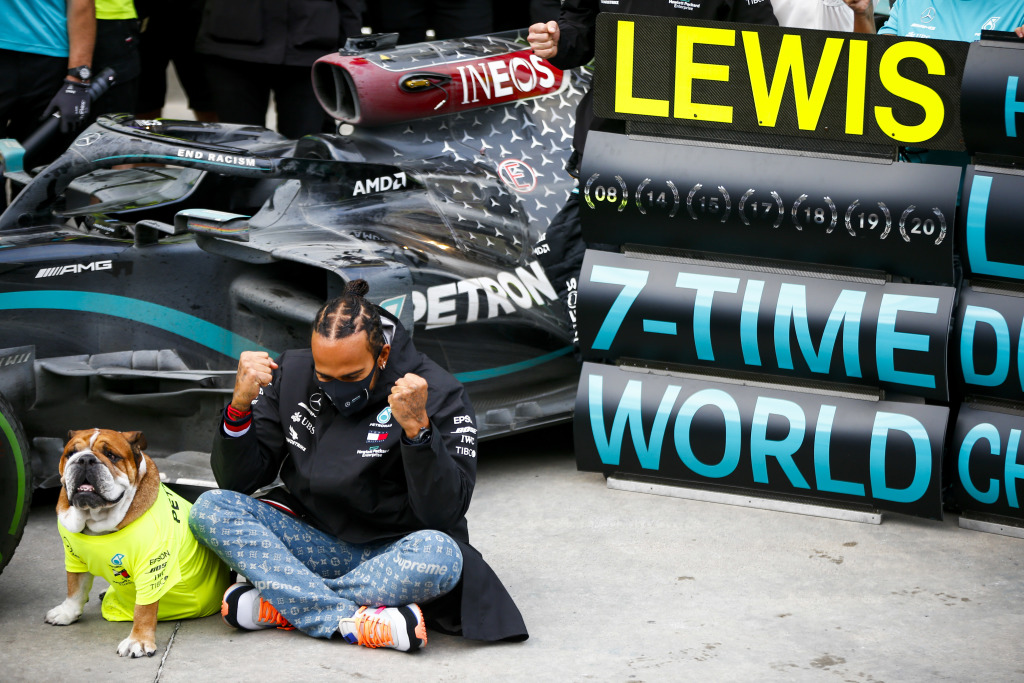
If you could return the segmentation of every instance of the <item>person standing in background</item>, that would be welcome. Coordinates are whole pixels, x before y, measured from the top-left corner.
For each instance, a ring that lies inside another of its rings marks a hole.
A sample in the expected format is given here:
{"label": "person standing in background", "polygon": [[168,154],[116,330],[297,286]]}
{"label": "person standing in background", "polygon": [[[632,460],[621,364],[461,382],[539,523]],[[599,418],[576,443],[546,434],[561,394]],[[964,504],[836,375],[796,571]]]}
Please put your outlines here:
{"label": "person standing in background", "polygon": [[1024,0],[994,0],[976,1],[954,0],[897,0],[892,7],[889,18],[877,32],[881,35],[893,35],[911,37],[953,40],[968,42],[978,41],[982,30],[1015,31],[1019,37],[1024,37]]}
{"label": "person standing in background", "polygon": [[178,79],[186,95],[189,107],[198,121],[213,122],[217,120],[212,92],[208,82],[203,58],[195,52],[195,43],[203,12],[204,0],[187,0],[183,2],[169,3],[163,0],[136,0],[136,6],[141,22],[141,38],[139,50],[141,69],[137,107],[137,117],[143,119],[161,118],[167,92],[167,66],[172,62]]}
{"label": "person standing in background", "polygon": [[[982,30],[1015,31],[1019,37],[1024,37],[1024,0],[988,0],[984,2],[959,0],[897,0],[892,7],[889,18],[878,31],[879,35],[890,35],[971,42],[979,40]],[[970,160],[969,153],[944,150],[927,150],[906,146],[900,150],[901,158],[912,162],[966,167]]]}
{"label": "person standing in background", "polygon": [[136,108],[141,70],[139,54],[139,25],[133,0],[94,0],[96,9],[96,39],[93,57],[94,72],[98,74],[104,68],[112,68],[116,74],[114,84],[92,106],[89,121],[94,121],[98,115],[113,113],[134,113]]}
{"label": "person standing in background", "polygon": [[271,92],[273,92],[278,116],[278,130],[289,139],[330,130],[329,120],[315,96],[311,80],[311,68],[316,59],[341,47],[347,38],[361,34],[363,0],[279,0],[255,3],[250,0],[207,0],[196,44],[196,51],[208,56],[206,63],[216,114],[221,122],[264,125]]}

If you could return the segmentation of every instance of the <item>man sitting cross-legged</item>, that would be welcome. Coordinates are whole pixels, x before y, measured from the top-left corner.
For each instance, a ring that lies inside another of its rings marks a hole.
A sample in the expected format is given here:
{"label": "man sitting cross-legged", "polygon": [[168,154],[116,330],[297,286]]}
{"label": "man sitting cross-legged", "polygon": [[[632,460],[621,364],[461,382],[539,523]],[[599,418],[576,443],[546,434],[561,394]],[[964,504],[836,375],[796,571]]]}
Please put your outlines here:
{"label": "man sitting cross-legged", "polygon": [[[476,421],[462,384],[416,349],[398,319],[363,298],[367,283],[358,279],[339,297],[326,303],[315,317],[310,349],[284,352],[275,362],[264,352],[244,352],[240,359],[233,397],[215,437],[211,461],[220,489],[204,493],[192,508],[190,524],[196,536],[250,583],[234,584],[225,595],[222,612],[227,623],[242,628],[293,627],[318,638],[341,636],[350,643],[412,651],[427,644],[423,613],[433,626],[479,640],[523,640],[528,636],[519,611],[493,571],[469,543],[465,514],[476,482]],[[285,485],[259,500],[248,496],[279,476]]]}

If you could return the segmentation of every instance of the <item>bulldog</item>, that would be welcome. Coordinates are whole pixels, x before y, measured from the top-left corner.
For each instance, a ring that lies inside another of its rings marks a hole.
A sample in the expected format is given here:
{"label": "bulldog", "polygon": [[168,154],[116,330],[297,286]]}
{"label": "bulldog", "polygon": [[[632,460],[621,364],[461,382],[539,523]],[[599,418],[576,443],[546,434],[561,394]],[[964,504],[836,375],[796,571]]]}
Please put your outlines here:
{"label": "bulldog", "polygon": [[102,597],[102,614],[106,620],[134,622],[129,636],[120,642],[116,652],[121,656],[153,656],[156,651],[156,621],[204,616],[220,611],[220,597],[229,584],[227,568],[206,548],[198,544],[187,526],[190,504],[160,483],[158,470],[151,458],[142,451],[148,446],[142,433],[93,429],[70,432],[59,465],[62,486],[56,508],[60,533],[64,542],[67,574],[67,598],[47,613],[45,622],[65,626],[79,620],[96,575],[110,581],[110,588]]}

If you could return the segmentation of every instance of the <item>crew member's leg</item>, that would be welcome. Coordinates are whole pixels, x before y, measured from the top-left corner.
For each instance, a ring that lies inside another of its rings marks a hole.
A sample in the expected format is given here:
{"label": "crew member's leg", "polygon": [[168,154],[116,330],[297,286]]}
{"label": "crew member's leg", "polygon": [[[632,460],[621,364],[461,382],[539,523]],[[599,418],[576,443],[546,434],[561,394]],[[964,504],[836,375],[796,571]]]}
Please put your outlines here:
{"label": "crew member's leg", "polygon": [[139,43],[138,22],[132,18],[124,20],[97,20],[96,45],[93,55],[92,67],[97,74],[106,67],[113,68],[116,74],[115,82],[108,91],[93,103],[87,123],[94,122],[99,115],[125,112],[134,114],[137,109],[141,64],[139,54]]}
{"label": "crew member's leg", "polygon": [[368,3],[366,16],[374,32],[399,32],[399,44],[417,43],[426,40],[427,18],[427,0],[389,0],[389,3]]}
{"label": "crew member's leg", "polygon": [[266,126],[266,113],[269,105],[270,89],[265,77],[267,65],[211,56],[206,56],[206,70],[213,95],[213,102],[219,121],[261,126]]}
{"label": "crew member's leg", "polygon": [[326,114],[315,95],[309,76],[309,68],[296,66],[274,65],[268,67],[269,81],[274,93],[274,99],[277,112],[277,131],[290,139],[297,139],[305,135],[332,131],[333,127],[330,117]]}

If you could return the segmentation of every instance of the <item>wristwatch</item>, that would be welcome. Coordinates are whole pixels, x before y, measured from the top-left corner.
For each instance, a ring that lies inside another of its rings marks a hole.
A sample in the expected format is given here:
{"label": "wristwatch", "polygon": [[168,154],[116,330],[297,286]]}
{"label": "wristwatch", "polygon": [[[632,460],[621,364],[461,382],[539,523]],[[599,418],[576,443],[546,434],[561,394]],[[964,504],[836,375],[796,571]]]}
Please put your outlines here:
{"label": "wristwatch", "polygon": [[414,438],[409,439],[403,435],[403,437],[409,445],[421,445],[429,441],[431,434],[431,429],[429,425],[425,427],[422,427]]}
{"label": "wristwatch", "polygon": [[67,75],[73,77],[77,78],[84,82],[87,82],[91,79],[92,71],[90,67],[86,65],[80,65],[82,66],[75,67],[68,70]]}

